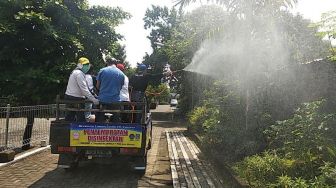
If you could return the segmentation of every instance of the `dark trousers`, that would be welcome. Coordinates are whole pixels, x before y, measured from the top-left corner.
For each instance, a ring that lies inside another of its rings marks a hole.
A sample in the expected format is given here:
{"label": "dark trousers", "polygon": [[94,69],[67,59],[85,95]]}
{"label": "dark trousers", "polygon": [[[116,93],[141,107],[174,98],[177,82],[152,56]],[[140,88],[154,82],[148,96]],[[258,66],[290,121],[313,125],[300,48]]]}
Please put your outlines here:
{"label": "dark trousers", "polygon": [[[141,91],[133,91],[131,97],[131,101],[134,102],[146,102],[145,93]],[[141,123],[142,115],[142,113],[138,113],[133,115],[133,119],[132,122]],[[134,110],[143,110],[143,106],[135,105]]]}
{"label": "dark trousers", "polygon": [[[66,113],[65,120],[68,121],[72,121],[83,122],[87,121],[85,119],[84,112],[76,111],[67,111]],[[84,98],[69,96],[71,95],[65,95],[64,99],[66,100],[73,101],[83,101],[85,100]],[[66,108],[74,108],[83,109],[85,108],[84,103],[82,104],[66,104]]]}
{"label": "dark trousers", "polygon": [[[117,105],[110,104],[106,103],[100,103],[101,109],[104,110],[120,110],[120,107]],[[99,112],[97,113],[96,122],[106,122],[105,113],[106,112]],[[120,113],[114,113],[116,112],[110,114],[112,114],[112,117],[110,117],[109,122],[120,122]]]}
{"label": "dark trousers", "polygon": [[[121,118],[121,122],[124,123],[130,123],[130,114],[128,113],[122,113],[120,114]],[[131,109],[130,106],[131,105],[122,105],[121,108],[121,110],[129,110]],[[121,101],[124,102],[130,102],[128,101]]]}

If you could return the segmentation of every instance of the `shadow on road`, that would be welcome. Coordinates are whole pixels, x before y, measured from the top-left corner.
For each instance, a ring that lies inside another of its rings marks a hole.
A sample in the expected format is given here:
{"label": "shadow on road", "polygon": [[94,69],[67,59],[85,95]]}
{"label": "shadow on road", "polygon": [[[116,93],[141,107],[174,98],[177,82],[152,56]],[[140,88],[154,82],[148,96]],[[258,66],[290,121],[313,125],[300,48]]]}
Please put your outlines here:
{"label": "shadow on road", "polygon": [[144,177],[131,170],[129,166],[123,162],[118,164],[99,164],[90,162],[82,164],[76,169],[74,171],[68,172],[63,169],[56,169],[52,171],[47,172],[43,177],[31,185],[30,187],[93,187],[138,187],[138,180]]}

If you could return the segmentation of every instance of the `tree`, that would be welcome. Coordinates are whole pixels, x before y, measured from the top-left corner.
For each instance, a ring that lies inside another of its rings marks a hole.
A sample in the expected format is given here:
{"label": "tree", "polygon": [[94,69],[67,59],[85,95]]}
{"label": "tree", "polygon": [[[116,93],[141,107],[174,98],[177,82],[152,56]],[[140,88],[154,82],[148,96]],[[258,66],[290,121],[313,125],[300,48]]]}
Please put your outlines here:
{"label": "tree", "polygon": [[[252,15],[258,14],[259,11],[265,7],[277,7],[276,11],[280,11],[280,7],[281,8],[291,7],[296,4],[298,0],[211,0],[209,1],[214,2],[225,7],[228,12],[233,12],[237,14],[241,14]],[[178,0],[175,6],[179,5],[181,9],[191,3],[195,3],[197,1],[195,0]]]}
{"label": "tree", "polygon": [[188,14],[182,15],[179,22],[176,26],[171,33],[171,37],[165,44],[166,48],[164,48],[165,52],[169,59],[170,64],[176,69],[181,69],[185,68],[189,64],[190,64],[194,55],[204,41],[211,39],[216,40],[220,38],[223,34],[226,29],[230,27],[230,17],[222,8],[218,6],[213,5],[211,6],[203,6],[195,10]]}
{"label": "tree", "polygon": [[[270,106],[274,104],[269,97],[274,81],[281,69],[290,70],[293,66],[322,57],[325,52],[325,45],[321,38],[315,36],[316,29],[308,27],[310,22],[298,15],[294,16],[286,10],[278,10],[279,7],[257,9],[264,12],[253,12],[253,16],[245,18],[233,11],[231,12],[219,6],[203,6],[190,13],[183,15],[171,34],[171,38],[164,44],[166,53],[173,67],[183,68],[188,65],[187,70],[197,73],[186,72],[184,79],[180,79],[182,83],[181,96],[183,110],[190,110],[197,105],[201,106],[194,111],[198,116],[206,108],[206,116],[195,119],[206,119],[201,125],[208,128],[203,132],[211,141],[215,141],[222,145],[232,145],[232,155],[241,156],[248,155],[262,150],[265,145],[262,132],[263,128],[269,126],[273,119]],[[208,75],[221,81],[216,84],[212,84],[214,80],[204,75]],[[229,133],[225,137],[223,132]],[[240,144],[231,144],[235,141]],[[208,92],[212,95],[204,95]],[[245,138],[239,140],[235,138]]]}
{"label": "tree", "polygon": [[278,24],[284,27],[283,31],[281,34],[284,42],[284,46],[287,47],[290,54],[290,62],[300,63],[298,64],[309,62],[318,59],[326,57],[328,54],[328,45],[326,41],[322,40],[323,37],[315,35],[319,30],[311,26],[311,21],[303,18],[301,15],[293,15],[289,12],[283,11],[280,18],[277,20]]}
{"label": "tree", "polygon": [[25,1],[17,0],[4,0],[0,2],[0,64],[1,70],[5,70],[0,76],[0,91],[2,95],[14,95],[20,104],[33,104],[50,103],[54,98],[56,94],[64,93],[69,74],[76,64],[77,59],[81,56],[85,56],[89,58],[92,63],[98,66],[103,66],[101,55],[101,51],[109,50],[114,56],[120,47],[116,42],[122,37],[115,32],[114,28],[130,15],[119,8],[103,7],[89,7],[86,0],[66,0],[62,1],[58,0],[40,0],[36,1],[30,0]]}
{"label": "tree", "polygon": [[320,29],[318,33],[318,35],[324,38],[325,37],[329,40],[331,53],[332,53],[331,59],[335,61],[336,59],[336,52],[335,48],[332,44],[333,39],[335,42],[336,38],[336,11],[332,11],[322,14],[322,17],[320,22],[311,25],[314,27],[316,27]]}
{"label": "tree", "polygon": [[176,25],[177,21],[177,13],[175,9],[169,10],[168,7],[164,7],[156,6],[152,5],[151,9],[147,9],[145,14],[144,21],[144,28],[147,29],[151,29],[151,34],[147,37],[151,40],[151,45],[154,50],[161,47],[170,37],[172,29]]}
{"label": "tree", "polygon": [[144,19],[143,19],[145,23],[144,26],[145,29],[149,29],[152,31],[148,37],[151,42],[151,45],[153,49],[153,53],[150,55],[146,54],[143,61],[144,63],[154,68],[153,72],[157,73],[162,71],[163,65],[167,63],[168,59],[166,54],[164,50],[165,46],[164,46],[166,42],[170,39],[172,30],[176,26],[178,18],[177,11],[174,9],[170,10],[166,7],[161,7],[152,5],[151,9],[147,9]]}

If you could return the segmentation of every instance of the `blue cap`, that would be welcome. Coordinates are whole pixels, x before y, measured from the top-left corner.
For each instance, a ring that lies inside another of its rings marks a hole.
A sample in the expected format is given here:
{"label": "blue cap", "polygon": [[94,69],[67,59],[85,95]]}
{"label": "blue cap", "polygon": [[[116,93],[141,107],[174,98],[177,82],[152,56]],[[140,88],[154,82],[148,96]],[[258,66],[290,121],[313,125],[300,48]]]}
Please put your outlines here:
{"label": "blue cap", "polygon": [[147,68],[148,67],[144,64],[138,64],[137,69],[141,71],[145,71]]}

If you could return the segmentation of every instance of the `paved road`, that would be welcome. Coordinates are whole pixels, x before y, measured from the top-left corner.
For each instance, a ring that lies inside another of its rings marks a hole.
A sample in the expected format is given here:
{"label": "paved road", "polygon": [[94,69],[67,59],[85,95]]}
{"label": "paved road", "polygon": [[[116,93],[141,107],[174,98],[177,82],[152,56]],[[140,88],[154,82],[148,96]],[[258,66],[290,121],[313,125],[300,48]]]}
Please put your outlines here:
{"label": "paved road", "polygon": [[11,165],[0,168],[0,187],[69,187],[172,187],[172,182],[170,168],[170,164],[168,155],[167,142],[164,130],[171,130],[184,129],[175,124],[167,122],[154,122],[153,134],[154,142],[153,146],[148,155],[148,163],[146,173],[143,177],[133,172],[128,168],[126,163],[121,163],[110,165],[91,163],[81,163],[79,169],[73,172],[66,172],[62,169],[57,169],[57,163],[58,155],[50,154],[50,150],[34,155]]}

